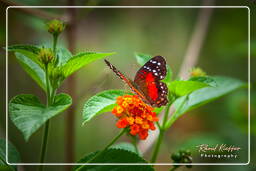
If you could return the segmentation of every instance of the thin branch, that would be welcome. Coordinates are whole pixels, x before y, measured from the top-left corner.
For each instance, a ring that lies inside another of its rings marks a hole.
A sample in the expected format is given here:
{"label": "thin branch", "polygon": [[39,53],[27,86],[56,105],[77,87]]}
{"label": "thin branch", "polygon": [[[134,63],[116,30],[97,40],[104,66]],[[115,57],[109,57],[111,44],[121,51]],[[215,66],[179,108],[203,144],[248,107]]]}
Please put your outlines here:
{"label": "thin branch", "polygon": [[[58,14],[51,13],[47,11],[42,10],[37,8],[14,8],[25,13],[30,14],[32,15],[40,18],[49,20],[54,19],[61,19],[61,16],[57,15]],[[7,0],[0,0],[0,2],[7,6],[25,6],[22,4],[18,3]]]}
{"label": "thin branch", "polygon": [[[203,44],[206,34],[209,23],[210,18],[213,10],[213,8],[202,8],[199,13],[198,16],[196,24],[190,41],[180,70],[178,76],[184,78],[184,79],[188,78],[189,74],[189,69],[193,68],[197,63],[198,62],[199,54]],[[151,147],[154,143],[159,134],[159,131],[155,131],[148,137],[146,142],[140,141],[138,145],[139,148],[142,153],[146,153]],[[205,6],[210,6],[214,4],[214,0],[205,0],[202,5]],[[169,116],[174,113],[175,110],[173,106],[171,106],[169,114]],[[163,114],[159,115],[161,121],[163,118]]]}

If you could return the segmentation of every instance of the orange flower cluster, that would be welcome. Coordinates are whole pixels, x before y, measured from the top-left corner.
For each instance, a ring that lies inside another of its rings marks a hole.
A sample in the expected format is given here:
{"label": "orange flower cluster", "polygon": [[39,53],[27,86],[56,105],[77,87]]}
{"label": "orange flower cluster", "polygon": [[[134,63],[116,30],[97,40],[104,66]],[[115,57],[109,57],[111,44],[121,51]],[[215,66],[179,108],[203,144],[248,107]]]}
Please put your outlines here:
{"label": "orange flower cluster", "polygon": [[130,129],[130,134],[134,136],[138,134],[140,139],[144,140],[147,138],[149,129],[151,130],[155,130],[154,122],[158,121],[158,119],[155,112],[153,112],[153,108],[150,106],[146,104],[136,95],[123,95],[125,96],[120,96],[118,97],[116,102],[117,104],[112,111],[112,112],[115,116],[119,118],[119,119],[115,125],[119,128],[124,128],[129,127]]}

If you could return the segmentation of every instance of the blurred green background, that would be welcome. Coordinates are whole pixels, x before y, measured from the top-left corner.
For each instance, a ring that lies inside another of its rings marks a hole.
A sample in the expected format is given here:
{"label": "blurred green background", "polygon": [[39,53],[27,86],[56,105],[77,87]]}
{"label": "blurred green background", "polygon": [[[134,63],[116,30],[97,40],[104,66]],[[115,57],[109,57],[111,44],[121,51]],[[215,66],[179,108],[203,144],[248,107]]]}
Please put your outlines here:
{"label": "blurred green background", "polygon": [[[195,8],[147,9],[83,9],[77,9],[77,29],[75,41],[76,52],[83,51],[116,52],[118,53],[108,58],[113,64],[132,79],[139,67],[134,57],[134,52],[165,56],[176,77],[183,60],[184,56],[196,22],[199,9]],[[223,143],[236,145],[242,148],[239,154],[239,159],[233,162],[247,162],[247,150],[248,98],[248,91],[244,89],[235,92],[216,101],[190,112],[179,119],[168,131],[161,149],[158,162],[171,162],[170,154],[181,147],[205,143]],[[201,67],[210,75],[221,75],[236,78],[248,82],[248,10],[244,8],[214,9],[200,54],[197,66]],[[104,61],[100,60],[81,69],[75,76],[77,83],[75,89],[77,96],[75,100],[77,103],[75,117],[75,155],[76,161],[87,153],[100,149],[111,140],[119,130],[115,127],[115,117],[109,113],[100,116],[82,127],[82,111],[83,105],[88,98],[103,90],[128,88],[105,66]],[[45,20],[17,9],[9,9],[9,26],[8,33],[9,45],[18,44],[41,44],[48,45],[51,41],[51,37],[44,28]],[[11,52],[8,61],[8,87],[9,99],[18,94],[25,93],[38,95],[43,101],[45,97],[41,90],[35,83],[22,69]],[[53,118],[51,126],[46,162],[65,162],[65,120],[67,113]],[[9,121],[9,139],[17,148],[21,155],[22,162],[38,162],[41,142],[42,129],[34,134],[29,141],[25,142],[21,134],[13,124]],[[174,0],[170,1],[144,0],[139,2],[124,0],[110,0],[108,1],[91,1],[87,2],[77,1],[75,5],[85,5],[89,3],[100,5],[202,5],[202,0],[187,1]],[[255,120],[256,103],[255,94],[255,77],[252,77],[251,111],[251,139],[255,142],[256,127]],[[254,67],[256,63],[255,57],[256,53],[255,21],[251,22],[251,58],[252,76],[256,73]],[[26,0],[16,0],[15,2],[27,5],[67,5],[61,0],[56,1],[42,0],[38,1]],[[255,18],[255,2],[239,1],[215,1],[215,5],[247,5],[251,8],[252,18]],[[5,47],[5,4],[0,1],[1,7],[0,46]],[[1,104],[0,136],[5,137],[5,101],[3,97]],[[5,51],[1,50],[2,59],[0,64],[1,74],[1,82],[5,83]],[[195,166],[190,170],[225,170],[225,167],[215,166]],[[41,9],[62,16],[66,16],[67,9]],[[67,36],[65,32],[61,36],[59,46],[67,46]],[[236,167],[228,166],[233,170],[252,170],[253,166],[242,166]],[[64,170],[63,166],[47,166],[48,170]],[[207,160],[194,156],[194,162],[207,162]],[[256,158],[255,147],[251,148],[251,159]],[[168,170],[169,166],[164,167],[156,166],[157,170]],[[67,86],[65,82],[60,91],[67,92]],[[34,170],[35,166],[24,166],[25,170]],[[121,141],[129,141],[128,137],[123,137]],[[1,83],[1,90],[5,90],[5,85]],[[5,96],[5,91],[1,91],[1,97]],[[149,158],[150,153],[146,153],[144,157]],[[224,162],[217,160],[213,160],[209,162]]]}

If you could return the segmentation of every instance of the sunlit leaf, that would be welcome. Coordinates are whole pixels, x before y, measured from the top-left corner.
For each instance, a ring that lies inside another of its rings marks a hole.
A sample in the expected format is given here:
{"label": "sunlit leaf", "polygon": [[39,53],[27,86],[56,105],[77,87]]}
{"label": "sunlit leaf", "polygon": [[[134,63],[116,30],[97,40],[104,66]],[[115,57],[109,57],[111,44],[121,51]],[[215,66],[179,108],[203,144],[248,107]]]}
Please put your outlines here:
{"label": "sunlit leaf", "polygon": [[177,96],[183,96],[188,94],[198,89],[202,89],[201,88],[209,86],[209,85],[203,82],[191,81],[187,81],[181,80],[179,81],[175,80],[170,83],[168,87],[169,91]]}
{"label": "sunlit leaf", "polygon": [[167,122],[165,126],[166,129],[170,127],[174,121],[175,121],[181,116],[187,112],[198,107],[210,102],[231,92],[239,88],[246,87],[245,83],[239,80],[227,77],[215,76],[217,77],[211,77],[216,81],[217,87],[206,87],[195,91],[190,94],[183,96],[179,98],[173,103],[175,108],[175,111]]}
{"label": "sunlit leaf", "polygon": [[30,59],[35,63],[39,65],[42,69],[43,67],[41,63],[38,58],[38,54],[40,50],[40,48],[36,46],[30,45],[13,45],[8,47],[8,51],[13,52],[18,52]]}
{"label": "sunlit leaf", "polygon": [[67,77],[73,73],[78,70],[82,67],[90,63],[99,59],[101,59],[114,54],[115,53],[105,53],[87,52],[82,52],[84,53],[80,53],[72,57],[62,66],[62,70],[65,77]]}
{"label": "sunlit leaf", "polygon": [[68,61],[72,58],[72,54],[71,53],[68,49],[64,48],[58,48],[57,51],[58,61],[57,66],[61,66],[67,63],[67,61]]}
{"label": "sunlit leaf", "polygon": [[71,105],[72,101],[71,97],[69,95],[65,94],[60,94],[56,96],[53,104],[48,107],[40,103],[40,102],[37,96],[27,94],[24,94],[16,96],[10,101],[9,106],[10,118],[17,128],[22,132],[25,139],[27,141],[32,134],[36,131],[49,119],[63,111]]}
{"label": "sunlit leaf", "polygon": [[216,81],[214,80],[215,79],[209,76],[198,76],[196,77],[192,77],[188,80],[191,81],[195,81],[205,83],[209,85],[209,86],[216,87],[217,85]]}
{"label": "sunlit leaf", "polygon": [[84,104],[83,113],[83,124],[91,120],[92,118],[105,112],[108,112],[112,110],[116,104],[116,99],[118,96],[122,96],[126,94],[131,94],[126,91],[122,90],[109,90],[101,92],[100,93],[93,96]]}
{"label": "sunlit leaf", "polygon": [[36,63],[31,60],[31,59],[26,56],[22,54],[17,52],[18,53],[15,53],[17,59],[20,64],[25,71],[30,75],[32,79],[36,81],[36,82],[42,89],[46,91],[46,86],[45,73],[43,69]]}

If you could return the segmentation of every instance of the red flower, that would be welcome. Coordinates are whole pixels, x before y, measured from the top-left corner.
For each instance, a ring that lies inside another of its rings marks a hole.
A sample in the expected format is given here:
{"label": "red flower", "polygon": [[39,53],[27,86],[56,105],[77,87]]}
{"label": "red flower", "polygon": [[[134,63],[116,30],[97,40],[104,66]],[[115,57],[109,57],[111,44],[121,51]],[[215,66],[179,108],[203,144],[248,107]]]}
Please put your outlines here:
{"label": "red flower", "polygon": [[127,118],[123,118],[119,120],[118,121],[116,124],[117,127],[119,128],[123,128],[127,127],[129,123],[128,122],[126,119]]}
{"label": "red flower", "polygon": [[112,111],[112,112],[115,116],[119,118],[119,119],[115,125],[119,128],[124,128],[129,127],[130,131],[130,134],[134,136],[138,134],[140,139],[144,140],[147,138],[149,129],[150,130],[155,130],[154,122],[158,121],[158,119],[155,112],[153,112],[154,108],[144,103],[138,96],[134,95],[123,95],[125,96],[120,96],[118,97],[116,102],[117,106],[116,105]]}

